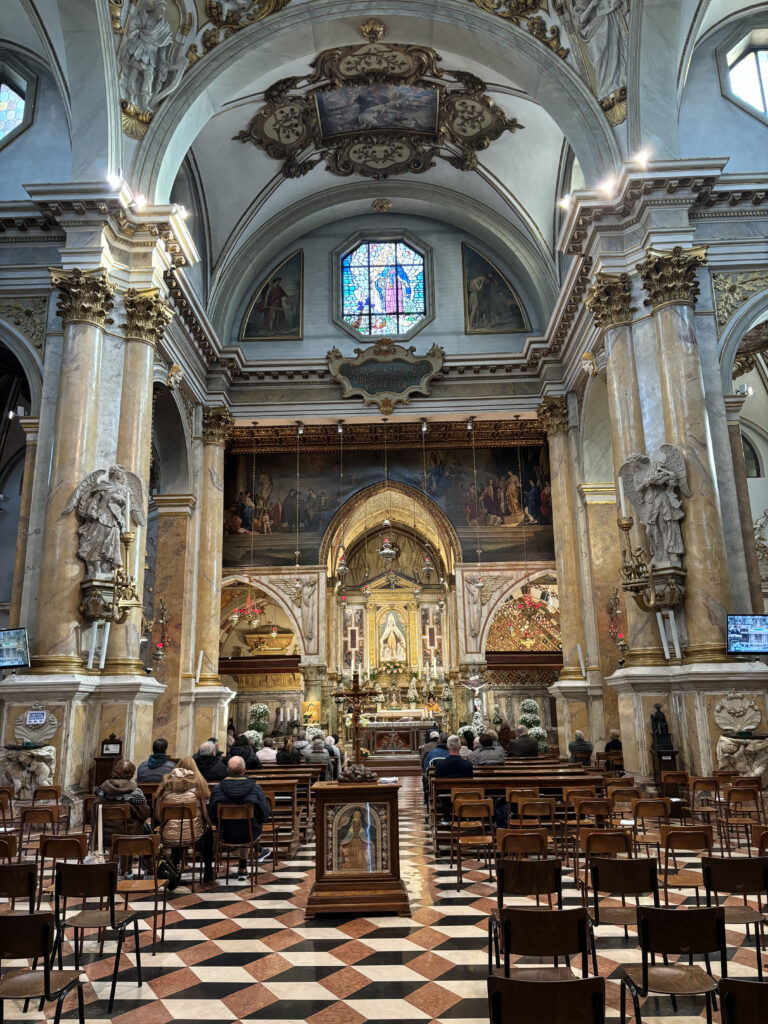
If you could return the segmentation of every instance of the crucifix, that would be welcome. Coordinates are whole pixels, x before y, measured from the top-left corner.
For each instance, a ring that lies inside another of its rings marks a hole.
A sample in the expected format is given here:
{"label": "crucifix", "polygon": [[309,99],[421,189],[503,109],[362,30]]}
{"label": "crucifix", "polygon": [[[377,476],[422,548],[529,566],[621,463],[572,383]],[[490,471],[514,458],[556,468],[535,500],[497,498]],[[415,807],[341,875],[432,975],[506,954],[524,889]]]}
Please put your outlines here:
{"label": "crucifix", "polygon": [[375,695],[376,689],[360,689],[359,673],[355,672],[353,676],[352,686],[348,689],[343,689],[336,691],[348,701],[348,708],[352,715],[354,764],[362,764],[360,752],[360,719],[365,699]]}

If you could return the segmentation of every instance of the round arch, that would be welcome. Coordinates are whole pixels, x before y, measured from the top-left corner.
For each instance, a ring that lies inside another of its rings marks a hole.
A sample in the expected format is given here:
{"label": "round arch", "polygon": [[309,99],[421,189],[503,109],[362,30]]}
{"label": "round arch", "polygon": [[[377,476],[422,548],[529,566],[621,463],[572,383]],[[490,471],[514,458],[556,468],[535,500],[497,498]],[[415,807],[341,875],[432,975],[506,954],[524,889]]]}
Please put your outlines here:
{"label": "round arch", "polygon": [[249,585],[264,592],[274,604],[278,606],[292,624],[294,628],[294,633],[302,662],[307,655],[307,652],[301,624],[295,610],[286,599],[285,595],[280,592],[270,580],[269,575],[257,575],[235,574],[224,577],[221,584],[222,590],[238,585]]}
{"label": "round arch", "polygon": [[721,375],[723,384],[723,394],[732,394],[733,369],[738,350],[745,334],[763,313],[768,317],[768,287],[759,292],[740,308],[727,323],[720,337],[719,351]]}
{"label": "round arch", "polygon": [[39,416],[41,407],[43,366],[40,356],[23,334],[14,326],[5,320],[0,319],[0,341],[16,358],[20,364],[26,378],[30,394],[30,416]]}
{"label": "round arch", "polygon": [[[382,496],[391,499],[391,525],[400,525],[411,530],[414,501],[421,510],[423,518],[421,524],[425,537],[433,548],[439,552],[449,573],[454,573],[456,564],[462,562],[462,549],[456,530],[448,517],[438,505],[416,488],[396,482],[379,481],[360,490],[346,500],[333,517],[325,532],[320,546],[319,563],[327,567],[330,576],[335,573],[335,559],[340,548],[343,528],[345,547],[351,547],[368,528],[368,507],[375,503],[377,515],[380,510]],[[373,529],[380,528],[380,519],[374,522]]]}
{"label": "round arch", "polygon": [[510,577],[494,594],[485,609],[485,618],[480,635],[479,651],[485,652],[489,632],[494,618],[499,608],[514,594],[515,590],[520,589],[525,582],[534,585],[541,576],[551,577],[555,574],[553,570],[548,568],[543,568],[532,572],[520,570],[516,575]]}
{"label": "round arch", "polygon": [[158,494],[189,494],[192,490],[190,427],[176,392],[166,386],[167,370],[155,371],[154,388],[154,407],[152,445],[157,457],[155,468],[156,479],[159,484]]}
{"label": "round arch", "polygon": [[[184,87],[169,97],[154,118],[134,160],[132,179],[136,190],[157,203],[167,203],[179,167],[202,125],[248,80],[284,66],[288,38],[295,51],[294,58],[316,55],[319,37],[331,39],[344,27],[371,14],[367,0],[315,0],[311,3],[288,7],[278,18],[267,19],[231,36],[186,73]],[[387,20],[391,35],[420,41],[428,31],[432,43],[435,22],[451,37],[450,45],[437,48],[462,53],[482,52],[488,69],[504,78],[512,64],[521,87],[549,113],[573,146],[589,184],[594,184],[617,169],[620,161],[619,146],[595,98],[575,71],[523,28],[468,7],[465,0],[445,0],[439,5],[428,3],[428,20],[422,3],[411,3],[405,10],[401,2],[383,0],[376,13]]]}

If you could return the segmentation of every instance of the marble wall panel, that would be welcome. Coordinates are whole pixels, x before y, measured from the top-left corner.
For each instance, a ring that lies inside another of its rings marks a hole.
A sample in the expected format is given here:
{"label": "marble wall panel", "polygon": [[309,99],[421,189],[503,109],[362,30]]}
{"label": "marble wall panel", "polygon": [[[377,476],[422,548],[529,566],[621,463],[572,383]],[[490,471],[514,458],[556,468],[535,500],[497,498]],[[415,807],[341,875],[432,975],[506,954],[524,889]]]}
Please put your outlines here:
{"label": "marble wall panel", "polygon": [[[161,514],[157,521],[157,549],[154,577],[154,604],[156,614],[161,597],[171,616],[167,629],[169,640],[163,660],[153,662],[153,673],[156,680],[166,686],[165,692],[159,696],[154,706],[154,731],[168,739],[171,749],[176,749],[179,729],[179,694],[181,682],[181,661],[182,639],[186,603],[184,589],[187,559],[187,543],[189,515],[185,512],[177,515]],[[153,632],[153,643],[160,639],[160,629],[157,625]]]}
{"label": "marble wall panel", "polygon": [[[592,582],[592,599],[597,628],[597,635],[600,671],[603,680],[617,670],[620,654],[609,634],[610,619],[608,604],[621,579],[620,572],[621,559],[616,522],[615,504],[590,502],[586,507]],[[606,736],[610,729],[619,727],[618,702],[616,692],[603,683],[603,694]],[[619,588],[622,613],[618,621],[620,632],[627,634],[625,597]]]}
{"label": "marble wall panel", "polygon": [[211,706],[203,706],[197,705],[195,709],[194,733],[195,737],[194,746],[195,749],[199,748],[200,744],[208,739],[211,735],[219,735],[215,731],[218,724],[217,717],[216,708]]}

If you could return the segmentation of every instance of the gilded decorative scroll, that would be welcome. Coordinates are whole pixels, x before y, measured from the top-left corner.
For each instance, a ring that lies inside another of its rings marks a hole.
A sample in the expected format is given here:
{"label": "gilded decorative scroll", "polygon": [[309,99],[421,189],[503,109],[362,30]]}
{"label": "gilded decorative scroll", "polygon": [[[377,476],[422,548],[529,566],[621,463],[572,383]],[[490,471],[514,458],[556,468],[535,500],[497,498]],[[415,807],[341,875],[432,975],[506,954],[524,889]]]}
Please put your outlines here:
{"label": "gilded decorative scroll", "polygon": [[345,357],[336,347],[327,354],[327,363],[330,374],[343,388],[343,398],[358,396],[362,398],[365,405],[377,405],[384,415],[389,415],[397,403],[409,403],[411,395],[419,393],[429,395],[431,381],[441,372],[445,354],[443,349],[435,345],[422,356],[415,355],[415,346],[405,347],[392,343],[389,339],[383,338],[365,349],[355,348],[356,358]]}
{"label": "gilded decorative scroll", "polygon": [[470,0],[480,9],[509,21],[518,26],[525,25],[530,33],[563,60],[567,58],[569,51],[561,45],[559,26],[548,26],[539,11],[547,11],[547,0]]}

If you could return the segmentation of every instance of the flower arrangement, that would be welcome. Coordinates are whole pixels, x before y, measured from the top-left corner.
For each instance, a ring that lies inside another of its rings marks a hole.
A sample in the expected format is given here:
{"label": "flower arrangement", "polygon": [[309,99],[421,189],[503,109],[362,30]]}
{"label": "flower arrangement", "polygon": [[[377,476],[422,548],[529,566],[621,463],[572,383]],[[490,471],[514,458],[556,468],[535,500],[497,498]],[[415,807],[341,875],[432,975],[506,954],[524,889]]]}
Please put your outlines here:
{"label": "flower arrangement", "polygon": [[493,707],[492,722],[495,726],[499,726],[503,723],[504,719],[503,715],[500,708],[500,706],[497,702]]}
{"label": "flower arrangement", "polygon": [[250,730],[265,731],[268,723],[270,713],[268,705],[261,703],[257,703],[252,706],[249,712],[249,717],[248,726]]}
{"label": "flower arrangement", "polygon": [[360,747],[360,755],[363,760],[367,759],[370,755],[370,750],[364,747]]}
{"label": "flower arrangement", "polygon": [[263,737],[263,732],[253,729],[249,729],[244,732],[244,734],[253,745],[257,748],[261,746]]}
{"label": "flower arrangement", "polygon": [[472,729],[477,736],[485,731],[485,718],[481,710],[475,710],[472,717]]}
{"label": "flower arrangement", "polygon": [[406,700],[410,703],[415,703],[419,700],[419,695],[416,683],[416,677],[412,674],[406,696]]}
{"label": "flower arrangement", "polygon": [[525,698],[520,705],[520,724],[525,726],[528,730],[530,736],[537,740],[539,745],[539,752],[544,753],[548,753],[549,749],[546,730],[542,727],[538,702],[530,698]]}
{"label": "flower arrangement", "polygon": [[403,670],[403,666],[400,662],[390,661],[383,662],[381,667],[384,672],[392,674],[398,674]]}
{"label": "flower arrangement", "polygon": [[468,732],[474,732],[473,727],[468,725],[464,725],[459,728],[457,733],[460,737]]}
{"label": "flower arrangement", "polygon": [[325,735],[324,731],[317,725],[311,725],[306,728],[306,733],[307,739],[311,741],[317,736],[318,736],[324,739]]}
{"label": "flower arrangement", "polygon": [[[344,722],[345,726],[349,728],[353,726],[353,717],[350,713],[345,716]],[[369,720],[366,718],[361,716],[359,722],[360,728],[367,728],[369,724]]]}

